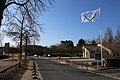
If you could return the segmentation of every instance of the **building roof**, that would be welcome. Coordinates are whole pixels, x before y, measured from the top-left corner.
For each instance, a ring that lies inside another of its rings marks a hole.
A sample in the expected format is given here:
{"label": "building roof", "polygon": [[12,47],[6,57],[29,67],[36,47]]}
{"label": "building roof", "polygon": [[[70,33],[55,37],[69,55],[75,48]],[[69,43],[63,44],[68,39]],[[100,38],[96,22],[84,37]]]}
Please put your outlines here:
{"label": "building roof", "polygon": [[[90,51],[96,51],[98,48],[100,51],[101,47],[97,45],[99,44],[86,44],[84,45],[83,46],[83,47]],[[108,52],[107,50],[102,47],[102,51],[105,52],[107,51]]]}
{"label": "building roof", "polygon": [[83,46],[83,47],[90,51],[96,51],[97,47],[97,44],[86,44],[84,45]]}

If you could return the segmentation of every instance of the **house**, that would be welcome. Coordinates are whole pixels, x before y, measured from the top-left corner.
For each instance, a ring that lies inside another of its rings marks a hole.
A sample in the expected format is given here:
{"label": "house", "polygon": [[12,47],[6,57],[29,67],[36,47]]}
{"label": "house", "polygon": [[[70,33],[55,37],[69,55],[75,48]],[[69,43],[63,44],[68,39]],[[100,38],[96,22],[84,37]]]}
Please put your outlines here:
{"label": "house", "polygon": [[[99,44],[85,44],[85,46],[84,44],[82,48],[83,52],[83,58],[95,58],[95,53],[97,50],[97,49],[101,50],[101,45]],[[102,53],[103,57],[106,57],[104,58],[109,57],[110,57],[111,53],[112,54],[111,50],[110,50],[107,48],[103,46],[102,47]]]}
{"label": "house", "polygon": [[10,47],[10,43],[5,43],[5,45],[1,50],[1,52],[9,55],[10,54],[17,54],[19,51],[19,49],[14,47]]}
{"label": "house", "polygon": [[4,51],[6,55],[7,54],[9,53],[10,43],[8,42],[9,43],[5,43],[4,47]]}
{"label": "house", "polygon": [[97,49],[97,45],[95,44],[84,44],[82,48],[83,54],[83,58],[93,58],[96,50]]}

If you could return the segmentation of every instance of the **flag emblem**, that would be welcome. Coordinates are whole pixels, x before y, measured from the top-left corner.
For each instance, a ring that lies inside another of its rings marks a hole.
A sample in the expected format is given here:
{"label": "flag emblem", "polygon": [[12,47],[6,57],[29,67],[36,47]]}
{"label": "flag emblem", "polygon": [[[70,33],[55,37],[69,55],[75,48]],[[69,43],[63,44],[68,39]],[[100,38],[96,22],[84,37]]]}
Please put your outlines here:
{"label": "flag emblem", "polygon": [[83,12],[81,15],[82,22],[92,22],[96,21],[99,17],[100,13],[100,9],[95,10],[91,11]]}

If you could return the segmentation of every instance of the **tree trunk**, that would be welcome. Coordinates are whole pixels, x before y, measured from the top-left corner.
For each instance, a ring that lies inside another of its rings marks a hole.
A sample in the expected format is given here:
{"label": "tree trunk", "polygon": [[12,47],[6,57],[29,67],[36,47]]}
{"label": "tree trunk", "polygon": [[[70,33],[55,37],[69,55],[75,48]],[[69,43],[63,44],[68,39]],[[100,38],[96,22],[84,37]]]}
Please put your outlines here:
{"label": "tree trunk", "polygon": [[25,49],[25,53],[24,64],[26,65],[27,53],[27,46],[28,36],[26,32],[26,42]]}
{"label": "tree trunk", "polygon": [[[21,32],[20,41],[20,55],[22,59],[22,35],[23,36],[22,32],[23,28],[21,28]],[[19,67],[23,67],[21,65],[22,60],[21,58],[19,61]]]}

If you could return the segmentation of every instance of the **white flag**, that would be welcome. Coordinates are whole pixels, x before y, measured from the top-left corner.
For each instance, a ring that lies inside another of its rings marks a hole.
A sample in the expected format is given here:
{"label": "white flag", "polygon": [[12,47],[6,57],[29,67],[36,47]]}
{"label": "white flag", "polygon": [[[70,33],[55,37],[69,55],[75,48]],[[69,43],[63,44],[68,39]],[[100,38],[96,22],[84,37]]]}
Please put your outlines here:
{"label": "white flag", "polygon": [[92,11],[83,12],[81,15],[82,22],[93,22],[99,19],[100,13],[100,8]]}

